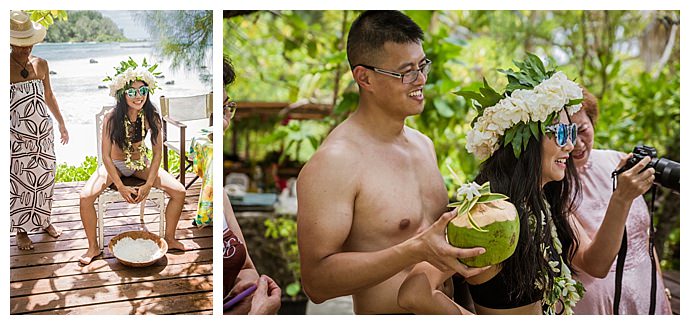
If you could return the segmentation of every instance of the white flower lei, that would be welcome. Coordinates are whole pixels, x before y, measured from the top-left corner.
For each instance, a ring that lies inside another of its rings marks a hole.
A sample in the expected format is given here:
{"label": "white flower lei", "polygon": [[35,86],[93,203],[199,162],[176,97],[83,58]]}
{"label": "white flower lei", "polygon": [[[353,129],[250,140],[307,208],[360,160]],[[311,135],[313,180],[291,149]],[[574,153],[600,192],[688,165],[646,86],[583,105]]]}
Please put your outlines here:
{"label": "white flower lei", "polygon": [[[542,304],[545,308],[544,312],[551,315],[556,314],[556,309],[558,302],[561,302],[563,308],[562,315],[573,315],[573,308],[583,297],[585,290],[584,286],[580,282],[573,279],[569,268],[564,262],[562,256],[562,245],[558,237],[556,226],[549,217],[548,223],[545,213],[541,212],[541,223],[543,227],[549,226],[552,240],[552,244],[559,257],[559,261],[555,261],[551,260],[550,247],[540,244],[544,259],[548,262],[549,266],[554,274],[559,274],[553,280],[553,286],[550,288],[545,288],[544,284],[548,282],[548,275],[543,273],[541,278],[535,279],[535,287],[543,292]],[[548,203],[546,203],[548,209]]]}
{"label": "white flower lei", "polygon": [[143,140],[145,136],[146,129],[145,118],[143,111],[144,110],[140,110],[137,116],[137,120],[141,120],[141,133],[142,141],[138,148],[139,153],[139,157],[136,161],[132,159],[132,155],[134,152],[133,145],[131,141],[130,129],[137,129],[132,127],[132,122],[130,121],[128,116],[125,116],[124,124],[125,136],[125,141],[123,150],[125,154],[125,166],[130,169],[137,171],[143,170],[147,167],[145,162],[146,154],[149,152]]}
{"label": "white flower lei", "polygon": [[[572,100],[583,98],[582,91],[579,85],[569,80],[564,73],[559,71],[548,79],[542,82],[532,89],[517,89],[493,106],[485,108],[483,113],[477,120],[472,129],[467,133],[466,142],[466,149],[480,160],[484,160],[491,156],[499,147],[499,141],[506,131],[521,122],[527,123],[532,122],[545,122],[549,115],[559,111]],[[567,106],[568,113],[572,115],[581,109],[581,104]]]}
{"label": "white flower lei", "polygon": [[117,92],[122,89],[128,85],[132,82],[137,80],[145,82],[148,86],[151,91],[157,88],[157,83],[153,74],[149,70],[144,67],[138,66],[140,67],[133,68],[131,67],[121,73],[116,75],[111,81],[108,86],[110,91],[109,96],[117,98]]}

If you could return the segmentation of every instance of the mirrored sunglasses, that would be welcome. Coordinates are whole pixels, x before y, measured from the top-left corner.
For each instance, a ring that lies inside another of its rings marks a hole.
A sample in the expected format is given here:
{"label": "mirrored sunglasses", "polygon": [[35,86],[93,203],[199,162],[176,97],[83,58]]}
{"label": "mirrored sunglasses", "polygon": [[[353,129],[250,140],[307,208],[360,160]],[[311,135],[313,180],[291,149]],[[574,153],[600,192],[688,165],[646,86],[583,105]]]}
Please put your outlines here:
{"label": "mirrored sunglasses", "polygon": [[137,89],[133,88],[129,88],[125,90],[125,94],[130,98],[133,98],[137,96],[137,93],[142,96],[146,96],[149,92],[149,88],[147,86],[143,86]]}
{"label": "mirrored sunglasses", "polygon": [[563,147],[567,145],[568,138],[574,146],[577,141],[577,124],[569,124],[559,123],[561,124],[551,125],[545,128],[546,132],[554,134],[556,143],[559,147]]}

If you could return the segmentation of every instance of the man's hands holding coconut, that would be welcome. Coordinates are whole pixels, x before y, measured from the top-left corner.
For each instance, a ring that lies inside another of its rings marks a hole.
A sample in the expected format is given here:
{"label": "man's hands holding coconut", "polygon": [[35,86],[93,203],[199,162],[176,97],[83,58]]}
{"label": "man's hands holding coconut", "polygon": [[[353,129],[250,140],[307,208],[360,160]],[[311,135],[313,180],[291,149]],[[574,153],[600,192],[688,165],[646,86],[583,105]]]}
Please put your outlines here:
{"label": "man's hands holding coconut", "polygon": [[428,262],[438,269],[443,272],[453,271],[467,278],[480,274],[492,266],[477,268],[468,267],[457,259],[477,256],[485,253],[485,249],[481,247],[469,248],[458,248],[449,244],[446,239],[446,229],[449,223],[457,214],[457,209],[443,214],[437,221],[424,231],[411,239],[417,243],[415,252],[420,255],[420,259]]}

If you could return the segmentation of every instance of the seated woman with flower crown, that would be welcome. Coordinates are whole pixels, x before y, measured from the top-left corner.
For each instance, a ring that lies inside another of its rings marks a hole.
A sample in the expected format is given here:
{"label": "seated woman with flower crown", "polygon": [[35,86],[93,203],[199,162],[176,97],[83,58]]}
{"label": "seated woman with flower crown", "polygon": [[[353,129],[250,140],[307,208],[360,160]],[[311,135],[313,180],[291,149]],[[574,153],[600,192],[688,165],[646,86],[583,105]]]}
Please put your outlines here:
{"label": "seated woman with flower crown", "polygon": [[[165,210],[166,225],[165,234],[161,234],[168,244],[169,249],[187,250],[184,244],[175,239],[175,233],[185,199],[185,187],[170,174],[159,167],[162,155],[162,139],[161,120],[156,108],[150,100],[149,95],[158,87],[153,74],[156,66],[148,67],[145,60],[140,67],[131,59],[121,64],[113,78],[108,77],[105,81],[110,81],[110,95],[117,100],[115,108],[104,116],[102,132],[102,150],[103,163],[88,180],[80,194],[80,214],[89,244],[88,250],[80,259],[81,263],[87,265],[102,252],[97,241],[96,225],[97,219],[94,202],[107,187],[114,184],[124,200],[129,203],[139,203],[146,199],[152,187],[162,189],[170,198]],[[124,185],[121,178],[131,176],[144,180],[144,184],[136,188]],[[147,150],[144,139],[149,130],[151,134],[151,144],[154,158],[149,162],[146,156]]]}
{"label": "seated woman with flower crown", "polygon": [[[582,89],[566,77],[564,73],[546,69],[539,58],[530,54],[525,62],[516,63],[521,71],[508,70],[509,82],[504,94],[497,93],[487,85],[479,93],[461,92],[466,98],[478,100],[480,115],[467,135],[467,149],[483,162],[476,180],[479,185],[489,181],[490,191],[506,195],[516,208],[519,222],[519,235],[516,249],[511,256],[480,274],[466,279],[477,314],[572,314],[574,305],[583,297],[585,287],[571,277],[574,272],[584,272],[596,277],[604,277],[618,253],[631,201],[651,188],[653,177],[653,169],[640,172],[648,162],[648,158],[618,176],[618,187],[597,234],[591,239],[576,236],[583,233],[582,227],[573,216],[580,188],[578,176],[570,155],[577,140],[577,125],[571,122],[571,116],[581,108]],[[400,287],[398,299],[400,306],[415,313],[470,313],[439,292],[439,288],[452,274],[442,272],[423,262],[415,267]],[[626,162],[626,157],[619,162],[619,168]]]}

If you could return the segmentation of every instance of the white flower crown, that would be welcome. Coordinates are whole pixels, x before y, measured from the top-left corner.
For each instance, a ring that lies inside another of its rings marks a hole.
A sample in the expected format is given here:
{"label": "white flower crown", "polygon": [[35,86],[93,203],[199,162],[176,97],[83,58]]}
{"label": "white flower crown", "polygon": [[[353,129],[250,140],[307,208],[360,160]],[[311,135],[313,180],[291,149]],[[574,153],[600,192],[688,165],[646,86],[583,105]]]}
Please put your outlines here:
{"label": "white flower crown", "polygon": [[[466,149],[480,160],[484,160],[491,156],[501,145],[507,146],[511,142],[516,158],[526,146],[531,136],[538,138],[538,132],[544,132],[545,124],[550,123],[559,111],[566,106],[568,114],[574,114],[581,108],[582,90],[578,84],[569,80],[563,72],[546,71],[538,58],[532,56],[524,63],[515,62],[524,70],[520,72],[507,71],[510,83],[504,94],[500,95],[491,89],[485,81],[485,87],[481,91],[481,95],[470,92],[458,92],[457,94],[476,100],[482,105],[493,102],[495,104],[479,108],[479,114],[471,129],[466,135]],[[530,80],[533,86],[526,84],[525,80]],[[534,77],[535,73],[543,78]],[[540,62],[535,63],[534,58]]]}
{"label": "white flower crown", "polygon": [[103,81],[110,81],[108,85],[110,91],[109,95],[112,97],[118,98],[121,94],[126,86],[131,85],[132,82],[137,81],[144,81],[148,86],[150,93],[153,93],[158,87],[155,76],[161,73],[159,72],[154,72],[158,65],[148,66],[145,58],[140,67],[130,56],[129,60],[120,62],[120,67],[115,67],[116,73],[114,77],[106,77]]}

